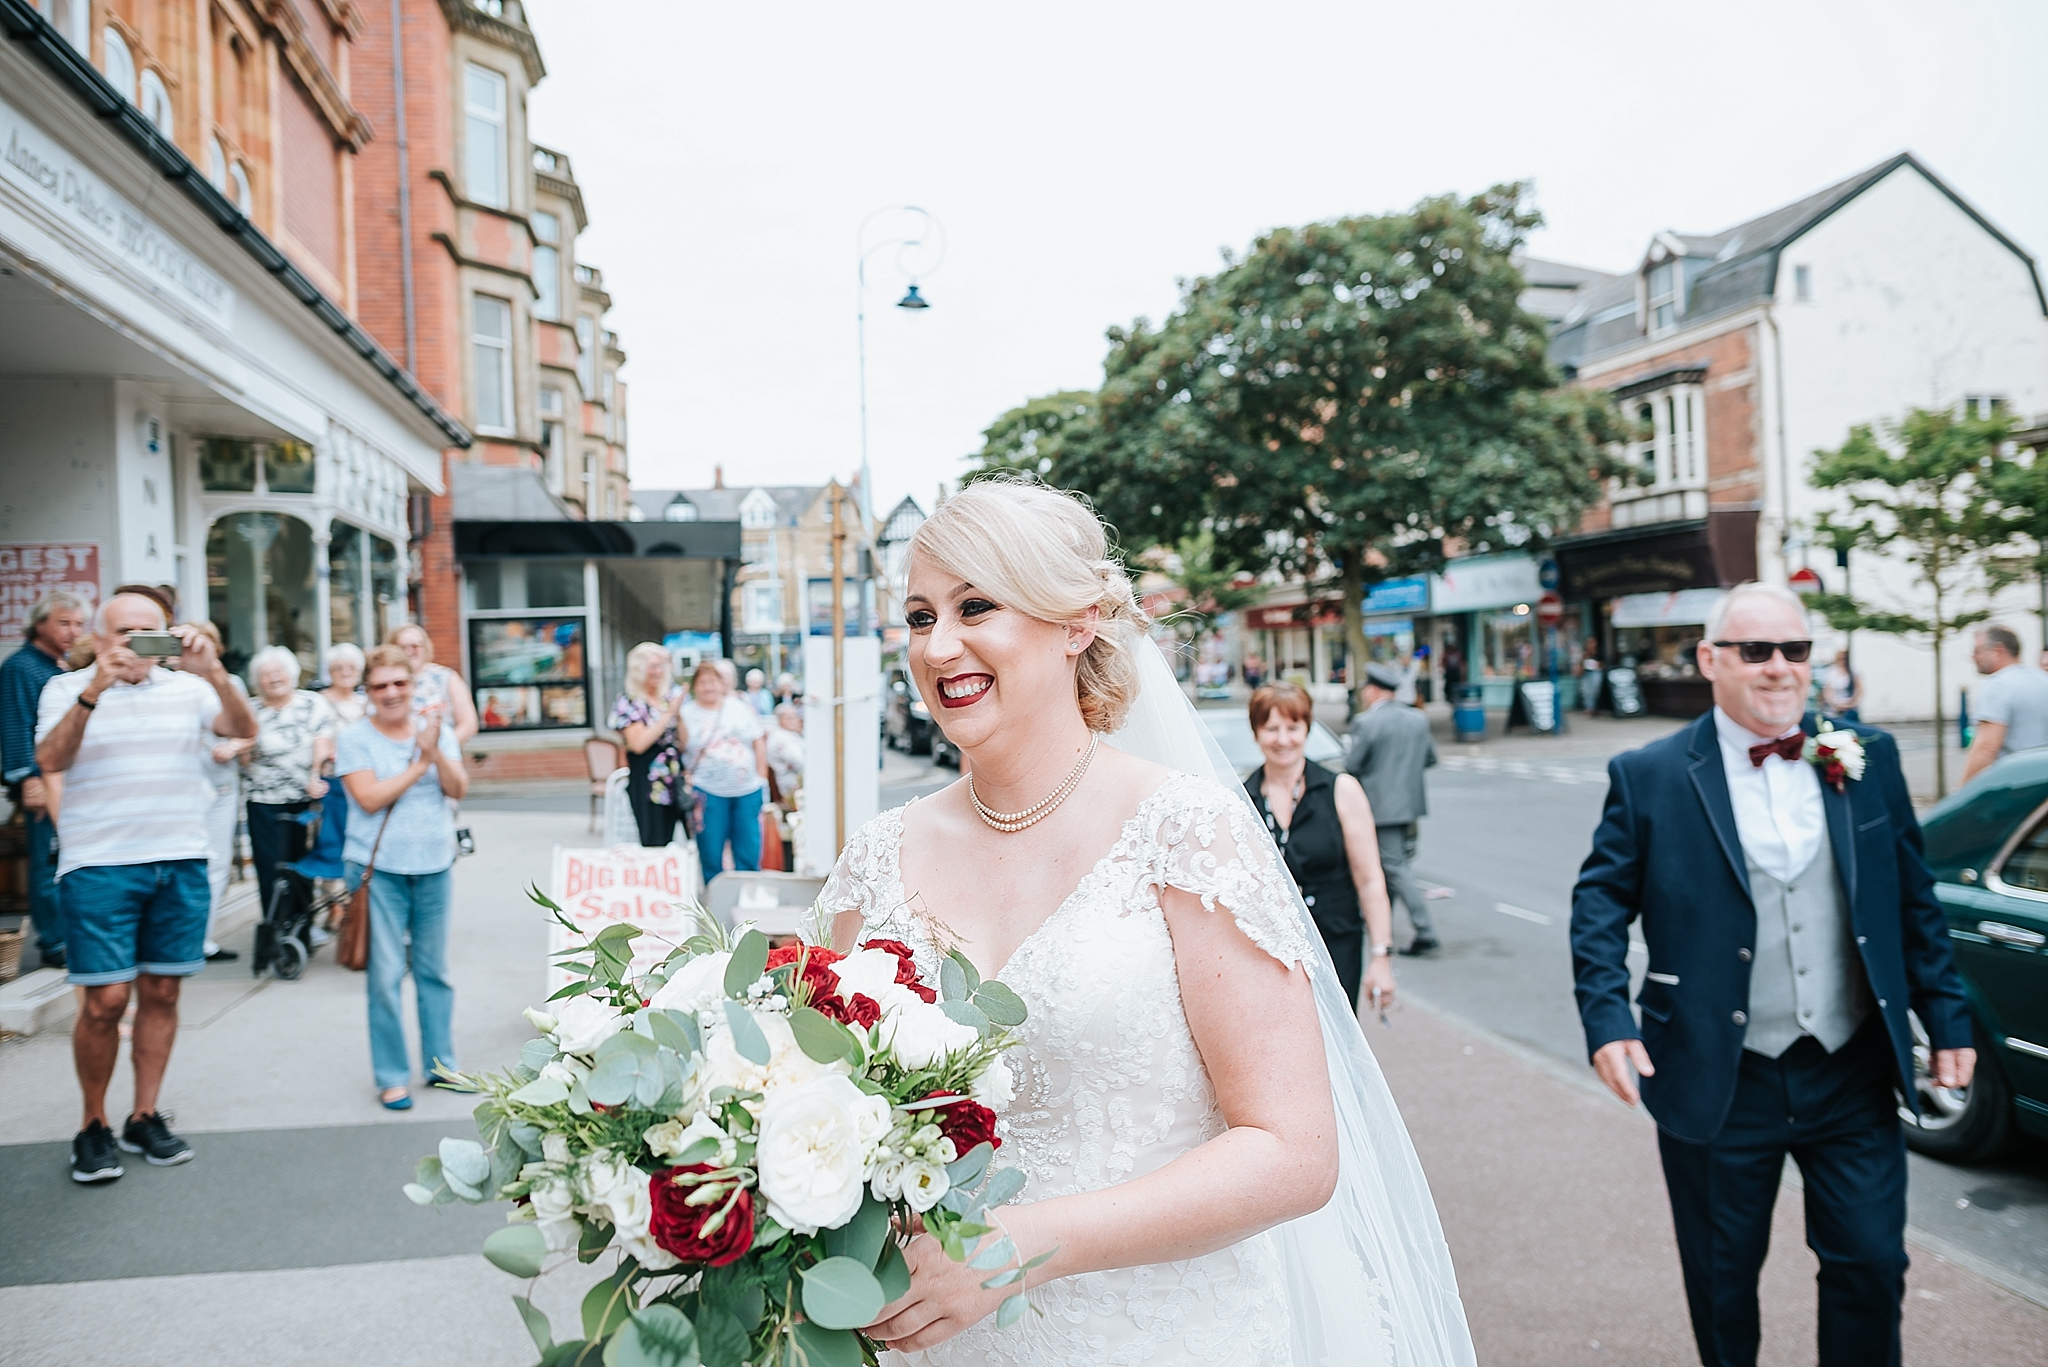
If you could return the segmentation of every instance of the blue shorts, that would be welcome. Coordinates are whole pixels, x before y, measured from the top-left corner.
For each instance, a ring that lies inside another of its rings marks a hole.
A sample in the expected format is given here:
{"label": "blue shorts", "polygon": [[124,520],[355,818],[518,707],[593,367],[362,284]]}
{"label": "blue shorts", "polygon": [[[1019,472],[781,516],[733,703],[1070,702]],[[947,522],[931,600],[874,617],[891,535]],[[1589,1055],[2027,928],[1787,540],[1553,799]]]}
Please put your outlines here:
{"label": "blue shorts", "polygon": [[163,976],[191,976],[205,967],[204,944],[212,899],[205,858],[147,863],[78,867],[61,876],[60,887],[67,911],[66,951],[69,983],[86,987],[131,982],[140,972]]}

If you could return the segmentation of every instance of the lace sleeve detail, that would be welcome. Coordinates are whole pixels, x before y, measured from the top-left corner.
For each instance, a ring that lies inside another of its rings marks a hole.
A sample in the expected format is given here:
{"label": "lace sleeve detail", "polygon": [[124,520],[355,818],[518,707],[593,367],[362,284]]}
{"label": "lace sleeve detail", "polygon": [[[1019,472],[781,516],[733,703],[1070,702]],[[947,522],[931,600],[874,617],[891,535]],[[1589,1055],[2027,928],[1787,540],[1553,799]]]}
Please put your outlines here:
{"label": "lace sleeve detail", "polygon": [[1207,910],[1227,909],[1248,938],[1282,963],[1312,966],[1316,959],[1291,878],[1280,865],[1268,835],[1254,823],[1246,801],[1209,780],[1192,777],[1170,781],[1154,800],[1162,803],[1146,863],[1145,881],[1162,889],[1170,886],[1198,896]]}
{"label": "lace sleeve detail", "polygon": [[864,928],[887,923],[900,908],[900,895],[896,893],[896,847],[902,835],[902,808],[883,812],[865,824],[851,837],[819,895],[800,933],[808,943],[830,946],[833,919],[849,910],[860,913]]}

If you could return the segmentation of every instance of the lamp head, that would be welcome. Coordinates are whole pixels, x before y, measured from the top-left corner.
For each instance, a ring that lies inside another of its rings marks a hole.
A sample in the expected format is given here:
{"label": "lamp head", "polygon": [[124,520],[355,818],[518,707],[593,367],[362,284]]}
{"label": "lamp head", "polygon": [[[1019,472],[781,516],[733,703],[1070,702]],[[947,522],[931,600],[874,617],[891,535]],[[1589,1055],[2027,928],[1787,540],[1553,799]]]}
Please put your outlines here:
{"label": "lamp head", "polygon": [[922,310],[930,307],[929,302],[922,297],[917,284],[911,283],[904,298],[899,300],[896,306],[903,309],[914,310]]}

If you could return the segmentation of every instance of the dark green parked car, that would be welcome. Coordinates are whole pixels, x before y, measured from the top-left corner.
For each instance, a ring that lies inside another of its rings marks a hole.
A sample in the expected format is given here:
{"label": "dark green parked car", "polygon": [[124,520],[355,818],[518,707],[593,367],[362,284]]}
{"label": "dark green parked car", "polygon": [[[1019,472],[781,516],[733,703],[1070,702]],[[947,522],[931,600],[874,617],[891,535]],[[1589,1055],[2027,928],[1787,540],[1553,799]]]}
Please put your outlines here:
{"label": "dark green parked car", "polygon": [[1968,992],[1977,1038],[1978,1062],[1975,1083],[1963,1093],[1938,1090],[1926,1076],[1926,1043],[1916,1050],[1916,1080],[1923,1116],[1907,1128],[1908,1145],[1924,1154],[1960,1163],[1993,1157],[2018,1131],[2048,1139],[2048,749],[2037,749],[2002,759],[1966,788],[1937,805],[1923,819],[1927,857],[1937,879],[1958,964]]}

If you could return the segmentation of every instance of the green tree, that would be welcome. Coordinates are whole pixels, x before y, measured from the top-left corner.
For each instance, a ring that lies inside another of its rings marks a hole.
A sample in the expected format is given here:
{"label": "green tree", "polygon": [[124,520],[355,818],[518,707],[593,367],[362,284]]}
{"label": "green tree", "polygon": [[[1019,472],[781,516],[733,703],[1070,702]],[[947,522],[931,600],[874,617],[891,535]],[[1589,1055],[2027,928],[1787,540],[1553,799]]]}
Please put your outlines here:
{"label": "green tree", "polygon": [[1249,580],[1242,571],[1218,561],[1212,534],[1203,531],[1181,539],[1170,556],[1161,556],[1163,573],[1184,593],[1183,603],[1167,618],[1167,623],[1183,641],[1199,641],[1210,632],[1220,616],[1257,604],[1267,594],[1265,586]]}
{"label": "green tree", "polygon": [[1925,611],[1879,605],[1840,594],[1816,595],[1811,601],[1837,629],[1928,637],[1933,647],[1936,795],[1947,795],[1945,752],[1941,744],[1945,722],[1942,650],[1948,638],[1984,620],[1989,562],[2015,533],[1997,494],[2002,484],[2010,483],[2001,449],[2010,431],[2005,419],[1959,419],[1951,413],[1914,409],[1902,421],[1853,427],[1848,441],[1838,450],[1815,452],[1814,486],[1844,492],[1847,509],[1822,516],[1817,531],[1826,543],[1889,553],[1912,569],[1930,604]]}
{"label": "green tree", "polygon": [[1990,560],[1990,581],[1994,590],[2032,578],[2039,587],[2043,640],[2048,642],[2048,450],[2014,451],[2008,457],[2006,445],[2018,424],[2003,414],[1988,420],[2000,428],[1996,436],[2003,457],[1994,466],[1991,491],[2000,504],[2005,524],[2018,543]]}
{"label": "green tree", "polygon": [[983,432],[983,446],[974,458],[979,465],[967,474],[968,481],[1004,473],[1044,477],[1050,473],[1066,442],[1089,428],[1097,396],[1091,391],[1063,391],[1030,400],[1004,413]]}
{"label": "green tree", "polygon": [[1604,396],[1562,390],[1546,356],[1546,324],[1518,306],[1523,282],[1510,257],[1539,218],[1513,183],[1464,200],[1432,197],[1405,213],[1341,219],[1270,232],[1216,275],[1187,283],[1178,311],[1156,330],[1144,320],[1111,332],[1103,386],[1086,426],[1062,439],[1042,477],[1088,493],[1128,546],[1167,545],[1206,531],[1226,564],[1315,577],[1334,570],[1341,584],[1351,659],[1365,659],[1362,601],[1370,581],[1438,568],[1448,543],[1472,553],[1533,546],[1572,527],[1615,469],[1605,450],[1629,431]]}

